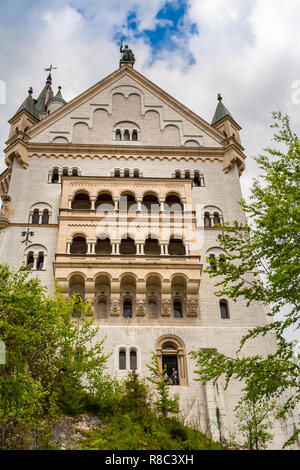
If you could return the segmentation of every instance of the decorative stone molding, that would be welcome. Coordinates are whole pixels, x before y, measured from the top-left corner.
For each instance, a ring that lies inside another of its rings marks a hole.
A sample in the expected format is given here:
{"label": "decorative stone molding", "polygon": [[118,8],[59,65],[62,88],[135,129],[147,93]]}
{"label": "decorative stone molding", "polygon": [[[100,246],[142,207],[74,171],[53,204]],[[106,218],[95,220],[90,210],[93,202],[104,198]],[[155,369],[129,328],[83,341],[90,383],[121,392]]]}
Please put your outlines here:
{"label": "decorative stone molding", "polygon": [[161,306],[161,315],[164,316],[171,316],[171,301],[167,300],[163,300]]}
{"label": "decorative stone molding", "polygon": [[198,301],[194,300],[189,300],[187,303],[187,316],[190,317],[196,317],[198,316],[199,308]]}
{"label": "decorative stone molding", "polygon": [[136,315],[139,316],[145,316],[145,303],[146,302],[138,300],[140,301],[137,301],[136,308]]}
{"label": "decorative stone molding", "polygon": [[113,316],[120,316],[120,304],[119,300],[113,299],[111,302],[111,306],[110,315]]}

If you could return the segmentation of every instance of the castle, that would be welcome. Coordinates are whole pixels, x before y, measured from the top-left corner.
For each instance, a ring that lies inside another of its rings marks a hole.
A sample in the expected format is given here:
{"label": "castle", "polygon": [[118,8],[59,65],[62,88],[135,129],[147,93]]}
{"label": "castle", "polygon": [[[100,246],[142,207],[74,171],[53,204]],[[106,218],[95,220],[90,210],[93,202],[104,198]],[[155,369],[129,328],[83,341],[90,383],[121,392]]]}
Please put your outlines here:
{"label": "castle", "polygon": [[[30,87],[26,99],[9,122],[11,127],[5,154],[6,169],[0,176],[2,203],[0,222],[0,261],[17,270],[23,261],[52,293],[55,277],[66,299],[76,293],[93,304],[95,321],[102,339],[106,333],[105,350],[112,353],[108,363],[110,372],[121,379],[133,368],[142,376],[147,375],[152,351],[156,354],[173,382],[170,392],[178,395],[186,421],[195,424],[218,440],[234,431],[234,408],[240,396],[240,385],[232,382],[225,391],[222,384],[205,386],[196,381],[195,363],[188,354],[193,349],[214,348],[229,355],[235,355],[241,338],[249,328],[266,323],[266,313],[262,305],[254,304],[248,308],[242,300],[236,302],[215,296],[215,283],[203,270],[209,258],[214,264],[225,255],[217,242],[221,223],[236,220],[245,223],[245,216],[238,202],[242,196],[239,178],[245,167],[245,157],[240,138],[241,128],[225,106],[220,94],[211,125],[194,113],[134,69],[134,55],[130,49],[124,48],[118,69],[69,102],[64,101],[60,86],[57,93],[53,93],[51,69],[44,87],[36,100]],[[244,349],[249,354],[268,353],[272,345],[263,338],[258,338]],[[290,433],[278,425],[273,446],[279,449]]]}

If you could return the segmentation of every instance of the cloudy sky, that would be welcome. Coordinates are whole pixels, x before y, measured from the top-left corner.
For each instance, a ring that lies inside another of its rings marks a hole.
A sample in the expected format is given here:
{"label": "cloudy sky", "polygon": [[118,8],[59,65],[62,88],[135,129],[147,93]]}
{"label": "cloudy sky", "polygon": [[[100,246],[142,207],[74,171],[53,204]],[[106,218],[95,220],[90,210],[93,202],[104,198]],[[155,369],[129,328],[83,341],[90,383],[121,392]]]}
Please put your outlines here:
{"label": "cloudy sky", "polygon": [[[210,123],[217,103],[217,93],[222,93],[224,102],[235,119],[243,128],[241,135],[247,158],[245,171],[241,179],[243,193],[247,197],[251,182],[258,172],[253,157],[269,144],[272,133],[269,127],[271,120],[271,112],[279,110],[290,115],[293,128],[298,131],[300,123],[300,0],[175,0],[167,2],[163,0],[40,0],[0,0],[0,144],[1,148],[0,171],[5,169],[3,153],[9,130],[8,122],[27,95],[28,86],[33,86],[36,98],[47,80],[44,68],[52,64],[58,67],[53,73],[53,89],[61,85],[64,99],[71,99],[118,68],[120,59],[119,48],[121,39],[127,42],[134,51],[136,58],[135,68]],[[3,90],[4,84],[6,91],[5,104]]]}
{"label": "cloudy sky", "polygon": [[[0,145],[3,150],[8,136],[9,127],[7,123],[27,95],[28,86],[33,86],[35,98],[44,85],[46,77],[44,68],[52,64],[58,67],[53,73],[54,89],[61,84],[64,98],[68,101],[118,68],[120,39],[124,39],[134,51],[136,58],[135,68],[207,121],[211,121],[217,103],[216,96],[220,91],[223,96],[223,102],[243,129],[241,136],[247,158],[247,166],[241,181],[244,194],[248,194],[251,179],[258,173],[253,159],[269,141],[270,135],[271,111],[279,110],[290,115],[294,129],[300,128],[300,31],[299,25],[300,11],[300,0],[196,0],[152,1],[136,0],[15,0],[0,0],[0,81],[2,91],[4,82],[6,89],[6,104],[0,94]],[[5,168],[2,154],[0,161],[0,171]]]}

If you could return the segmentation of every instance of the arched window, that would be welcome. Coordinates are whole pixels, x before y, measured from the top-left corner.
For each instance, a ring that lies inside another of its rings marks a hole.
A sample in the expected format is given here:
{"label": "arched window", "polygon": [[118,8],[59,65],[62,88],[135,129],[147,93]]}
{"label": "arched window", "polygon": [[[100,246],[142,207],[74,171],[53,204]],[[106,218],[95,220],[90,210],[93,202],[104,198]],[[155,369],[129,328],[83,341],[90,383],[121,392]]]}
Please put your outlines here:
{"label": "arched window", "polygon": [[144,247],[144,252],[146,256],[156,256],[160,255],[160,247],[157,239],[149,238],[147,239],[146,239]]}
{"label": "arched window", "polygon": [[78,255],[87,253],[87,245],[86,240],[85,238],[81,236],[78,236],[73,238],[72,243],[70,249],[70,253],[73,254],[78,254]]}
{"label": "arched window", "polygon": [[114,209],[114,204],[112,196],[110,193],[102,193],[100,194],[99,194],[96,201],[95,202],[95,207],[96,211],[99,207],[98,214],[101,210],[101,212],[112,212]]}
{"label": "arched window", "polygon": [[124,141],[129,141],[130,139],[130,134],[128,129],[127,128],[124,132]]}
{"label": "arched window", "polygon": [[180,179],[181,177],[181,173],[178,169],[175,173],[175,178]]}
{"label": "arched window", "polygon": [[49,211],[48,209],[44,209],[42,217],[42,224],[49,224]]}
{"label": "arched window", "polygon": [[59,181],[59,175],[58,170],[59,169],[55,168],[52,173],[52,177],[51,182],[54,183],[58,183]]}
{"label": "arched window", "polygon": [[169,242],[168,249],[169,256],[170,255],[176,255],[174,256],[186,255],[186,250],[182,240],[180,239],[175,238],[171,238]]}
{"label": "arched window", "polygon": [[62,174],[64,176],[68,176],[68,168],[64,168]]}
{"label": "arched window", "polygon": [[132,370],[136,370],[137,368],[137,354],[135,350],[130,350],[130,369]]}
{"label": "arched window", "polygon": [[95,254],[98,255],[110,255],[112,252],[112,246],[109,238],[107,236],[106,238],[98,239],[95,247]]}
{"label": "arched window", "polygon": [[121,133],[120,129],[117,129],[115,133],[115,139],[118,141],[122,140],[121,139]]}
{"label": "arched window", "polygon": [[114,177],[120,177],[120,170],[115,170],[114,173]]}
{"label": "arched window", "polygon": [[183,314],[182,313],[182,305],[181,301],[177,300],[176,299],[173,303],[173,310],[174,318],[182,318]]}
{"label": "arched window", "polygon": [[84,193],[80,193],[76,194],[72,202],[71,207],[72,209],[79,210],[88,210],[91,208],[91,204],[90,199],[88,194]]}
{"label": "arched window", "polygon": [[174,212],[182,212],[183,208],[183,206],[180,197],[174,194],[170,194],[172,195],[168,195],[165,200],[165,210],[169,210],[171,213]]}
{"label": "arched window", "polygon": [[219,301],[220,308],[220,312],[222,320],[223,319],[229,319],[229,311],[228,304],[227,300],[223,299]]}
{"label": "arched window", "polygon": [[147,193],[143,197],[142,203],[144,211],[146,206],[146,208],[149,214],[152,213],[159,212],[159,207],[160,209],[159,202],[159,201],[156,195]]}
{"label": "arched window", "polygon": [[134,240],[129,237],[125,238],[127,239],[122,239],[120,245],[120,254],[123,255],[131,255],[136,254],[136,248]]}
{"label": "arched window", "polygon": [[34,263],[34,259],[33,252],[29,252],[27,256],[27,260],[26,264],[29,269],[33,269]]}
{"label": "arched window", "polygon": [[78,176],[78,171],[75,167],[72,171],[72,176]]}
{"label": "arched window", "polygon": [[184,177],[186,178],[184,179],[190,179],[190,172],[189,171],[185,171]]}
{"label": "arched window", "polygon": [[211,226],[211,222],[210,215],[207,211],[204,215],[204,225],[205,227],[209,227]]}
{"label": "arched window", "polygon": [[138,135],[137,130],[133,130],[132,135],[132,139],[133,141],[137,141],[138,139]]}
{"label": "arched window", "polygon": [[130,173],[129,170],[125,170],[124,173],[124,177],[130,177]]}
{"label": "arched window", "polygon": [[217,266],[216,259],[214,254],[210,254],[209,257],[209,262],[210,268],[214,271],[218,270],[217,269]]}
{"label": "arched window", "polygon": [[44,255],[41,251],[38,256],[37,263],[37,270],[39,271],[43,269],[44,261]]}
{"label": "arched window", "polygon": [[35,224],[39,224],[39,209],[34,209],[32,220],[32,223]]}
{"label": "arched window", "polygon": [[194,172],[193,185],[197,187],[200,187],[201,185],[200,179],[199,172]]}
{"label": "arched window", "polygon": [[123,317],[126,318],[131,318],[132,316],[132,301],[129,299],[125,299],[123,303]]}
{"label": "arched window", "polygon": [[133,176],[135,177],[139,177],[139,170],[134,170]]}
{"label": "arched window", "polygon": [[155,354],[157,355],[159,364],[161,370],[166,369],[167,379],[171,385],[181,385],[186,386],[188,385],[187,370],[187,366],[185,346],[182,340],[178,336],[174,335],[163,335],[156,341],[155,350]]}
{"label": "arched window", "polygon": [[122,370],[126,370],[126,351],[122,349],[119,352],[119,369]]}
{"label": "arched window", "polygon": [[221,222],[220,218],[219,213],[215,212],[213,217],[214,225],[217,225],[221,223]]}

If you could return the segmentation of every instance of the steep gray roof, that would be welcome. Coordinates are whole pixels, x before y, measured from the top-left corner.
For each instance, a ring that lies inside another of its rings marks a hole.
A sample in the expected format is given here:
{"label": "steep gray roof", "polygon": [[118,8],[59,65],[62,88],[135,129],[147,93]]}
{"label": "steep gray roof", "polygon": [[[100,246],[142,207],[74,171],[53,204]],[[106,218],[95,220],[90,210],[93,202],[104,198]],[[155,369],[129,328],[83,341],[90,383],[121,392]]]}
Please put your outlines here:
{"label": "steep gray roof", "polygon": [[214,124],[225,117],[227,115],[231,117],[233,117],[232,116],[229,111],[222,102],[222,97],[219,93],[217,98],[219,102],[215,111],[212,122],[211,124],[213,125]]}
{"label": "steep gray roof", "polygon": [[19,108],[15,114],[15,115],[19,113],[20,111],[25,110],[31,114],[33,116],[38,119],[39,119],[39,115],[36,108],[36,103],[34,99],[32,97],[33,90],[31,86],[28,91],[28,96]]}

